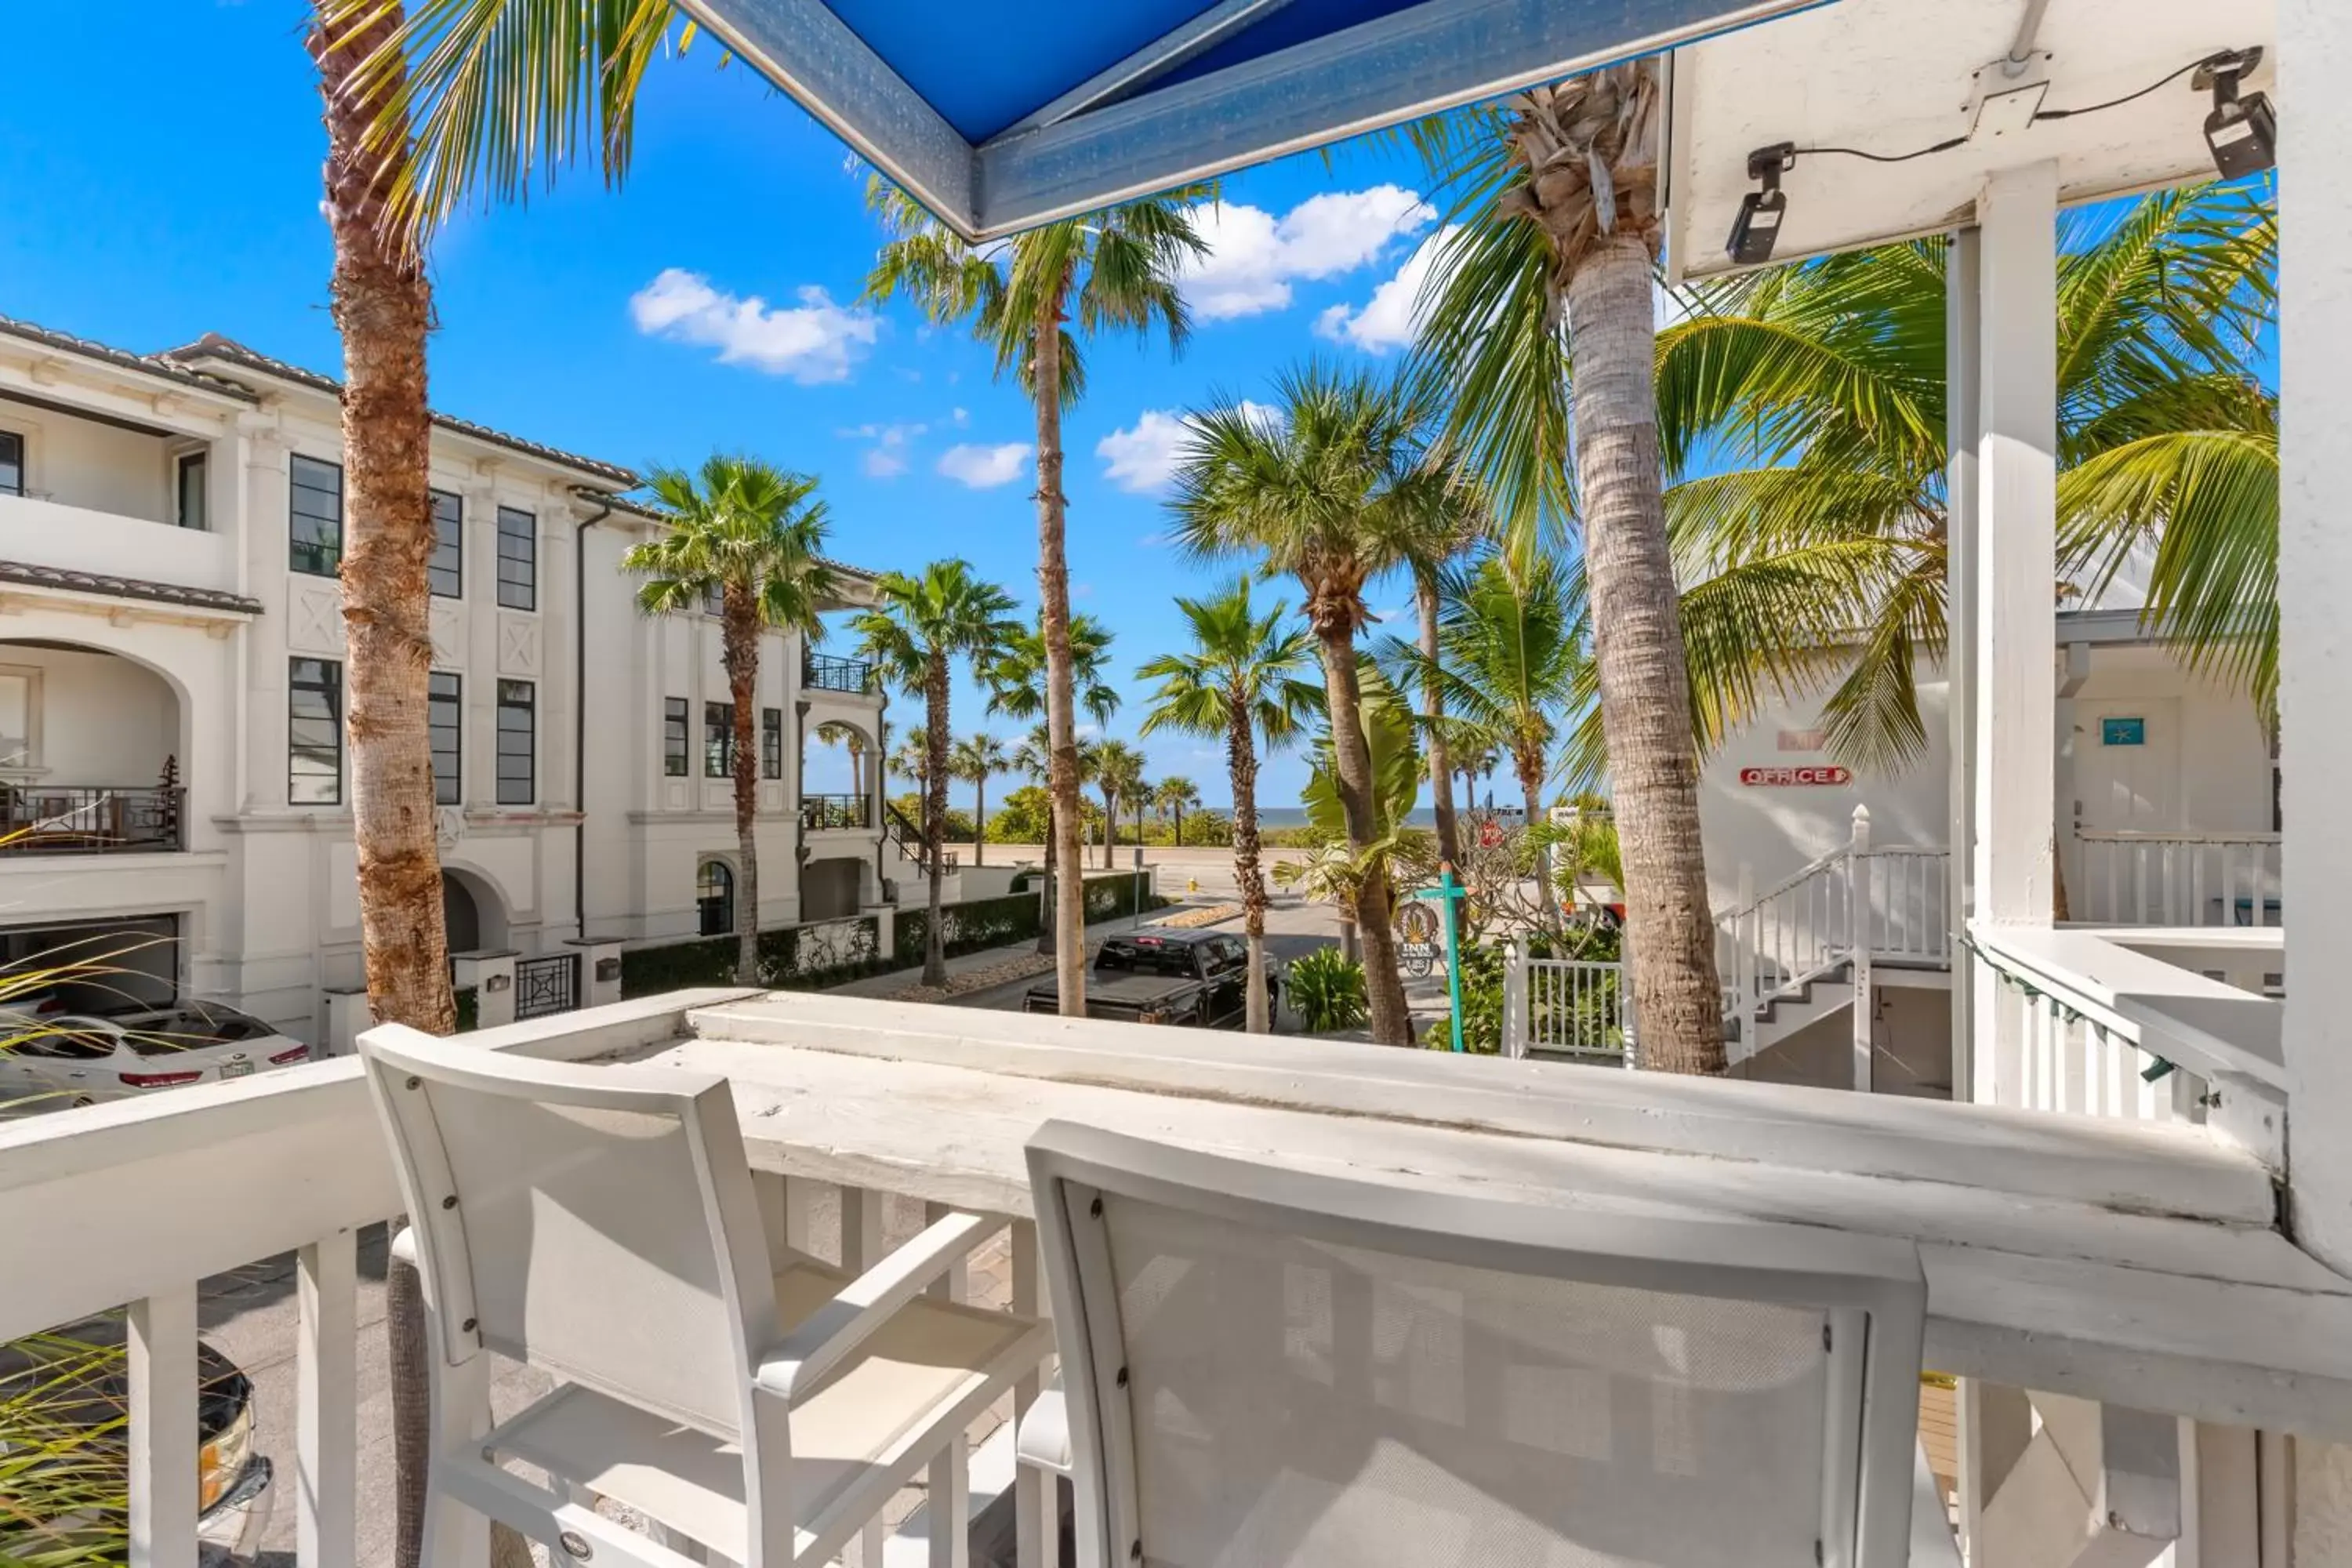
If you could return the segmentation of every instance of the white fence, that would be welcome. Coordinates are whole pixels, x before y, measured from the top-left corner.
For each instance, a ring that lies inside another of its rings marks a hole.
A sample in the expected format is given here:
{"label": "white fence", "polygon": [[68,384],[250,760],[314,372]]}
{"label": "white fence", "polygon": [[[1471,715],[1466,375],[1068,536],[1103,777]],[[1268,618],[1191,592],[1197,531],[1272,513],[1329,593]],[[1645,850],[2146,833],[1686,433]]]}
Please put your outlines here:
{"label": "white fence", "polygon": [[1632,1043],[1626,964],[1618,961],[1579,961],[1529,958],[1514,941],[1507,956],[1503,1055],[1524,1058],[1531,1050],[1628,1060]]}
{"label": "white fence", "polygon": [[[199,1292],[203,1280],[263,1259],[295,1254],[299,1299],[292,1430],[261,1435],[276,1448],[275,1509],[292,1517],[299,1568],[350,1568],[360,1560],[356,1233],[400,1209],[394,1176],[356,1059],[343,1058],[0,1125],[0,1343],[127,1306],[129,1552],[130,1568],[197,1568],[199,1463],[197,1423]],[[686,1010],[743,994],[740,991],[685,992],[604,1007],[589,1026],[575,1013],[470,1035],[482,1047],[575,1061],[656,1044],[683,1033]],[[843,1264],[861,1269],[882,1261],[881,1194],[839,1188]],[[758,1176],[772,1245],[811,1246],[793,1232],[807,1205],[779,1176]],[[960,1443],[930,1472],[933,1496],[969,1498],[971,1458]],[[887,1530],[877,1517],[860,1541],[865,1568],[884,1568]],[[1016,1296],[1025,1257],[1034,1269],[1034,1231],[1023,1221],[1013,1241]],[[1024,1542],[1024,1568],[1049,1560]],[[390,1517],[389,1500],[371,1514]]]}
{"label": "white fence", "polygon": [[2076,921],[2182,927],[2273,926],[2281,923],[2281,841],[2279,834],[2210,834],[2129,832],[2077,832],[2074,885],[2069,886],[2068,916]]}

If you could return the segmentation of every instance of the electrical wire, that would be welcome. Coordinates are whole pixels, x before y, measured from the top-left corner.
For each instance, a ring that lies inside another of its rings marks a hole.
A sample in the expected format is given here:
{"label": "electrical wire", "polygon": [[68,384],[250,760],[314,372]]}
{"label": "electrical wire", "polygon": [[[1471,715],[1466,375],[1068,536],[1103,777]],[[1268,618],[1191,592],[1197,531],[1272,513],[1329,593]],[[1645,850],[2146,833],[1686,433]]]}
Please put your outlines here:
{"label": "electrical wire", "polygon": [[[2105,102],[2073,108],[2037,110],[2032,122],[2059,120],[2095,113],[2126,104],[2160,89],[2182,77],[2199,69],[2242,58],[2241,51],[2224,50],[2194,60],[2140,89]],[[1953,150],[1969,142],[1970,135],[1958,135],[1904,153],[1887,154],[1845,146],[1792,147],[1785,156],[1790,163],[1802,156],[1843,155],[1880,163],[1897,163]]]}

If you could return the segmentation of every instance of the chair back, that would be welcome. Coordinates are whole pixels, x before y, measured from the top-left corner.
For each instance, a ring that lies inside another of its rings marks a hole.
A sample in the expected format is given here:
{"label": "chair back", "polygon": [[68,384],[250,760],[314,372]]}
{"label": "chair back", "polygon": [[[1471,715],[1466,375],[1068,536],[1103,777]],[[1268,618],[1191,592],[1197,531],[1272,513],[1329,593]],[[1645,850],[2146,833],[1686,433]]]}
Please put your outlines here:
{"label": "chair back", "polygon": [[753,1365],[778,1337],[772,1279],[733,1104],[723,1079],[643,1066],[568,1064],[532,1060],[388,1026],[365,1032],[359,1042],[373,1099],[392,1145],[412,1225],[419,1232],[419,1265],[445,1361],[460,1364],[485,1347],[722,1437],[742,1435]]}
{"label": "chair back", "polygon": [[1220,1157],[1053,1122],[1028,1148],[1068,1403],[1079,1527],[1107,1563],[1320,1568],[1465,1568],[1511,1563],[1666,1568],[1880,1568],[1906,1560],[1925,1289],[1915,1246],[1807,1228],[1630,1216],[1442,1194]]}

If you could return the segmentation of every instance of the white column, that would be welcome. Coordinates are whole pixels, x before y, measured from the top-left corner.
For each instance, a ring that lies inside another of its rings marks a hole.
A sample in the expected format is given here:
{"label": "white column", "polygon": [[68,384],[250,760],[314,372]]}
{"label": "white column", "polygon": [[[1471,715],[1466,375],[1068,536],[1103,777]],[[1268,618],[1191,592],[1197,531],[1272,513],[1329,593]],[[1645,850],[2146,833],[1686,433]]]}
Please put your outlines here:
{"label": "white column", "polygon": [[1971,226],[1955,231],[1948,256],[1947,321],[1948,466],[1947,469],[1948,718],[1952,769],[1948,790],[1948,886],[1951,975],[1951,1080],[1956,1100],[1973,1099],[1972,1058],[1974,1007],[1973,954],[1960,937],[1973,910],[1974,783],[1976,773],[1974,631],[1978,515],[1977,457],[1980,390],[1979,311],[1980,234]]}
{"label": "white column", "polygon": [[[1979,201],[1980,374],[1971,668],[1974,673],[1973,879],[1976,920],[1999,923],[2047,923],[2054,886],[2053,748],[2056,384],[2055,247],[2056,167],[2046,162],[2000,172],[1990,178]],[[1990,1100],[1990,1054],[1979,1039],[1970,1056],[1978,1100]],[[1975,977],[1978,1017],[1991,1018],[1990,974],[1981,969]]]}
{"label": "white column", "polygon": [[2341,432],[2352,396],[2352,171],[2342,153],[2352,142],[2352,13],[2337,0],[2280,0],[2280,57],[2282,240],[2279,271],[2282,421],[2279,569],[2283,823],[2282,868],[2288,984],[2283,1031],[2287,1070],[2297,1086],[2289,1112],[2289,1221],[2299,1242],[2339,1271],[2352,1273],[2352,1143],[2341,1132],[2352,1115],[2352,1016],[2328,981],[2352,942],[2352,836],[2341,831],[2336,805],[2352,763],[2352,543],[2342,531],[2344,497],[2352,494],[2352,446]]}

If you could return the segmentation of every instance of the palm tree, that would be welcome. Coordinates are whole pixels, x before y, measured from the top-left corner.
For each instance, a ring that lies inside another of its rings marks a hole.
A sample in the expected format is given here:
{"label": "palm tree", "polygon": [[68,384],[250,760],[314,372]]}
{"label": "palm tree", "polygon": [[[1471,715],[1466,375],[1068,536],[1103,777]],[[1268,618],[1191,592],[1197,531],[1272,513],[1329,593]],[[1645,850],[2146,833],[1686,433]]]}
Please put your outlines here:
{"label": "palm tree", "polygon": [[[1080,781],[1077,773],[1076,691],[1065,536],[1062,416],[1085,384],[1076,334],[1117,330],[1144,334],[1161,325],[1173,350],[1181,351],[1190,317],[1175,279],[1182,264],[1206,252],[1187,205],[1202,193],[1185,189],[1044,226],[982,247],[971,247],[943,228],[915,202],[877,177],[869,187],[869,201],[891,232],[869,276],[866,299],[910,298],[936,322],[970,321],[976,337],[993,347],[998,374],[1013,371],[1031,397],[1034,416],[1039,593],[1045,658],[1045,707],[1055,743],[1051,790],[1055,863],[1079,866]],[[1083,879],[1065,879],[1055,889],[1056,970],[1061,1012],[1076,1017],[1086,1014]]]}
{"label": "palm tree", "polygon": [[912,784],[915,793],[920,795],[928,789],[929,765],[929,734],[927,727],[919,725],[909,730],[900,743],[889,755],[888,767],[891,772]]}
{"label": "palm tree", "polygon": [[[1311,637],[1303,626],[1288,624],[1288,605],[1279,600],[1261,615],[1251,604],[1251,584],[1245,576],[1213,597],[1176,601],[1190,626],[1192,646],[1188,652],[1165,654],[1140,668],[1138,678],[1160,681],[1139,731],[1147,736],[1161,729],[1224,742],[1233,798],[1234,865],[1244,907],[1249,957],[1246,1026],[1250,1033],[1265,1033],[1270,1026],[1264,947],[1266,890],[1261,862],[1255,790],[1260,740],[1268,752],[1291,742],[1320,702],[1321,692],[1302,679],[1314,659]],[[1197,795],[1187,779],[1164,782],[1163,792],[1177,786],[1197,805]]]}
{"label": "palm tree", "polygon": [[1181,829],[1184,811],[1200,809],[1202,802],[1198,785],[1188,778],[1178,775],[1164,778],[1156,788],[1154,795],[1154,811],[1172,817],[1171,843],[1179,848],[1182,846]]}
{"label": "palm tree", "polygon": [[[1440,689],[1454,717],[1446,722],[1476,746],[1490,745],[1508,753],[1525,800],[1526,820],[1531,826],[1544,821],[1542,796],[1563,717],[1588,683],[1585,629],[1569,574],[1551,556],[1535,549],[1492,550],[1466,567],[1444,575],[1440,658],[1435,658],[1394,638],[1385,651],[1394,665]],[[1557,900],[1545,899],[1546,921],[1558,915]]]}
{"label": "palm tree", "polygon": [[647,488],[668,514],[663,531],[624,553],[622,568],[642,577],[636,602],[648,614],[677,614],[699,606],[713,591],[720,595],[722,657],[731,703],[730,767],[740,868],[735,909],[739,984],[758,983],[759,879],[756,833],[760,760],[755,728],[760,647],[764,632],[778,628],[814,642],[824,635],[819,609],[838,592],[834,572],[822,556],[828,531],[826,507],[815,496],[818,479],[745,457],[714,454],[703,463],[698,478],[677,468],[656,468]]}
{"label": "palm tree", "polygon": [[[1042,612],[1037,626],[1018,630],[986,673],[987,713],[1024,720],[1045,720],[1050,661]],[[1078,707],[1084,709],[1098,727],[1108,724],[1121,701],[1118,691],[1103,678],[1114,634],[1096,618],[1083,613],[1071,615],[1068,625],[1069,663]],[[1059,833],[1048,831],[1044,847],[1044,866],[1048,889],[1037,945],[1039,954],[1057,953]],[[1052,749],[1050,740],[1039,740],[1034,780],[1050,788]],[[1031,731],[1034,738],[1050,732],[1049,721]],[[1071,863],[1079,866],[1082,900],[1083,857]],[[1083,765],[1077,782],[1086,783]]]}
{"label": "palm tree", "polygon": [[[1277,381],[1278,416],[1232,403],[1192,416],[1180,455],[1173,509],[1178,546],[1195,559],[1257,558],[1266,572],[1295,574],[1304,588],[1307,621],[1318,642],[1335,744],[1336,779],[1351,852],[1360,855],[1378,839],[1370,758],[1362,728],[1356,638],[1372,619],[1364,595],[1368,582],[1402,561],[1447,482],[1440,471],[1422,466],[1424,405],[1400,381],[1309,364],[1287,372]],[[1410,1044],[1410,1023],[1390,923],[1391,892],[1384,868],[1374,865],[1358,892],[1372,1037],[1383,1044]]]}
{"label": "palm tree", "polygon": [[[1653,279],[1662,236],[1657,170],[1662,90],[1657,64],[1643,59],[1514,95],[1498,109],[1454,121],[1470,129],[1470,161],[1445,172],[1462,189],[1456,232],[1439,255],[1418,352],[1423,373],[1454,394],[1448,433],[1494,496],[1499,515],[1524,534],[1570,515],[1570,466],[1595,638],[1596,676],[1626,865],[1643,1066],[1675,1072],[1721,1073],[1726,1061],[1697,800],[1697,765],[1674,567],[1662,498],[1655,391]],[[1423,145],[1444,156],[1459,130],[1431,130]],[[1577,374],[1567,375],[1570,337]]]}
{"label": "palm tree", "polygon": [[[1432,496],[1432,503],[1417,516],[1415,527],[1404,545],[1404,560],[1413,580],[1421,655],[1433,663],[1438,658],[1444,577],[1448,566],[1476,543],[1493,534],[1493,523],[1481,491],[1468,475],[1454,469],[1441,453],[1425,460],[1444,472],[1449,482]],[[1420,681],[1435,832],[1441,860],[1459,866],[1463,863],[1453,792],[1453,779],[1443,683],[1431,672]]]}
{"label": "palm tree", "polygon": [[344,533],[340,568],[348,646],[349,737],[364,967],[373,1016],[441,1035],[456,1024],[443,921],[427,718],[430,605],[425,570],[434,538],[427,491],[429,437],[425,340],[433,310],[422,246],[385,229],[384,190],[413,156],[405,118],[388,112],[383,136],[371,137],[389,82],[360,83],[361,68],[403,24],[396,0],[349,17],[321,5],[305,38],[318,69],[329,140],[324,206],[333,241],[332,314],[343,343]]}
{"label": "palm tree", "polygon": [[814,736],[823,746],[842,745],[849,753],[854,791],[862,798],[871,800],[871,784],[866,774],[867,739],[864,732],[854,726],[838,721],[824,721],[814,728]]}
{"label": "palm tree", "polygon": [[[1664,498],[1685,573],[1682,613],[1701,741],[1713,742],[1751,717],[1761,696],[1833,682],[1823,710],[1832,752],[1858,768],[1888,771],[1918,758],[1927,742],[1914,681],[1919,659],[1942,656],[1947,601],[1945,240],[1936,237],[1757,273],[1696,293],[1688,317],[1659,336],[1660,430],[1670,471],[1711,469],[1671,487]],[[2266,707],[2274,694],[2276,661],[2277,397],[2245,371],[2273,316],[2277,219],[2264,189],[2213,185],[2064,216],[2058,264],[2060,593],[2096,590],[2134,547],[2154,546],[2147,616],[2175,636],[2190,663],[2246,685]],[[1578,759],[1588,777],[1597,762],[1588,742]]]}
{"label": "palm tree", "polygon": [[1104,740],[1096,746],[1093,781],[1103,796],[1106,816],[1103,865],[1107,870],[1114,868],[1118,813],[1121,803],[1139,804],[1148,792],[1143,774],[1143,758],[1130,745],[1118,740]]}
{"label": "palm tree", "polygon": [[950,755],[949,769],[950,775],[975,787],[974,834],[974,865],[983,864],[986,832],[985,795],[988,779],[1009,770],[1011,760],[1002,741],[992,734],[979,732],[955,743]]}
{"label": "palm tree", "polygon": [[1013,604],[1003,589],[975,578],[968,562],[953,559],[931,563],[919,579],[896,572],[884,574],[876,583],[876,605],[854,619],[865,653],[903,691],[921,694],[926,703],[921,773],[924,790],[922,825],[928,875],[928,910],[923,984],[937,985],[946,981],[940,916],[943,851],[941,842],[947,808],[950,684],[953,658],[962,656],[975,671],[984,670],[1016,628],[1010,617]]}

